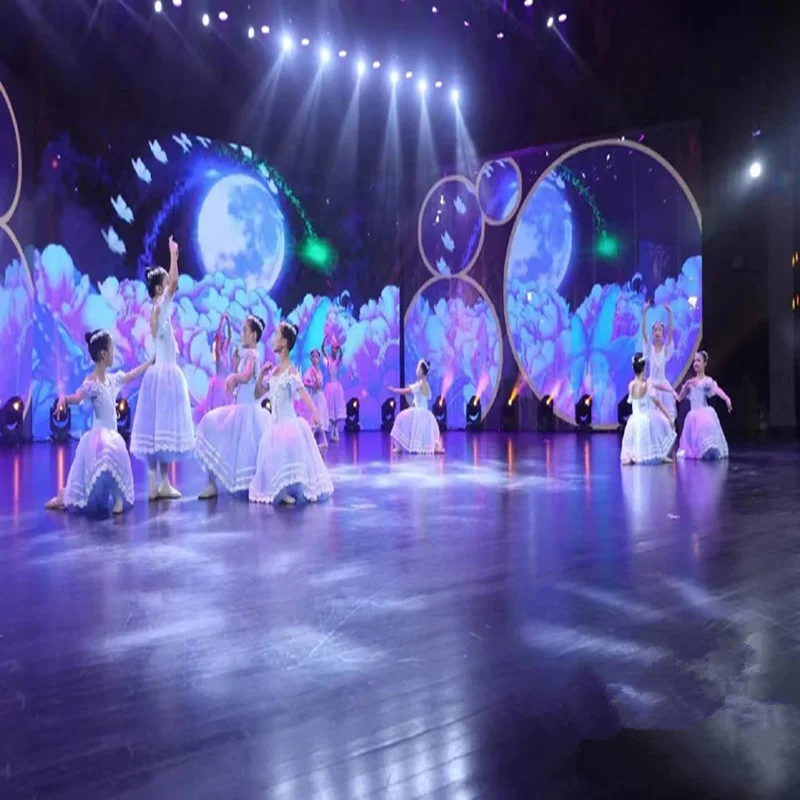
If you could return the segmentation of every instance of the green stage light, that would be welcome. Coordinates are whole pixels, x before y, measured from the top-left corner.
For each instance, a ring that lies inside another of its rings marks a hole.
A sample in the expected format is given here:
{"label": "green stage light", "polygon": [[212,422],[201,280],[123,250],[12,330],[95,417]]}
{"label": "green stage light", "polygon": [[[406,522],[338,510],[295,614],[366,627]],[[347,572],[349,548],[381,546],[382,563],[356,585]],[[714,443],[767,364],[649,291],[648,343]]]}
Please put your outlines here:
{"label": "green stage light", "polygon": [[316,270],[324,272],[331,272],[337,260],[338,255],[331,245],[326,241],[320,238],[312,236],[304,239],[301,244],[298,252],[299,256],[307,265]]}
{"label": "green stage light", "polygon": [[601,258],[612,259],[619,257],[619,244],[617,239],[607,233],[607,231],[603,230],[595,246],[596,255]]}

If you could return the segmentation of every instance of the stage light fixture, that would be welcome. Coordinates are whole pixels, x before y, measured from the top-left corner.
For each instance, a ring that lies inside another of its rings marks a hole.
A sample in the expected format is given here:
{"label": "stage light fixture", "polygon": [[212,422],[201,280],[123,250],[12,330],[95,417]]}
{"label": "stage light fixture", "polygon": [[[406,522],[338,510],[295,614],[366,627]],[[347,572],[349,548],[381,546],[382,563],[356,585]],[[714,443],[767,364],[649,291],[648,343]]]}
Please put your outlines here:
{"label": "stage light fixture", "polygon": [[438,12],[438,8],[435,6],[432,7],[432,12],[433,14],[437,14]]}
{"label": "stage light fixture", "polygon": [[67,406],[59,406],[58,397],[52,404],[50,412],[50,421],[51,439],[55,442],[64,442],[70,440],[71,422],[71,409]]}
{"label": "stage light fixture", "polygon": [[592,424],[592,399],[590,395],[584,394],[575,405],[575,420],[577,427],[581,430],[587,430],[591,428]]}
{"label": "stage light fixture", "polygon": [[533,0],[524,0],[524,6],[527,7],[531,7],[533,4]]}
{"label": "stage light fixture", "polygon": [[427,90],[427,82],[424,78],[418,81],[417,87],[418,91],[423,96]]}
{"label": "stage light fixture", "polygon": [[545,395],[540,400],[537,412],[537,427],[540,432],[554,432],[556,425],[553,396],[549,395]]}
{"label": "stage light fixture", "polygon": [[451,91],[450,96],[451,100],[455,106],[459,104],[459,97],[460,99],[459,91],[455,89]]}
{"label": "stage light fixture", "polygon": [[356,69],[359,77],[364,75],[366,71],[366,63],[362,60],[358,60]]}
{"label": "stage light fixture", "polygon": [[470,23],[468,20],[464,20],[464,26],[468,28],[470,27]]}
{"label": "stage light fixture", "polygon": [[626,394],[618,404],[618,422],[620,429],[624,429],[628,419],[632,413],[632,407],[627,395]]}
{"label": "stage light fixture", "polygon": [[381,65],[380,61],[376,60],[375,60],[372,65],[373,69],[379,69]]}
{"label": "stage light fixture", "polygon": [[389,398],[383,402],[381,409],[381,430],[385,432],[390,432],[395,422],[396,402],[394,398]]}
{"label": "stage light fixture", "polygon": [[443,396],[438,396],[433,406],[433,414],[439,428],[440,432],[445,432],[447,429],[447,407],[446,402]]}
{"label": "stage light fixture", "polygon": [[271,401],[269,397],[265,397],[263,401],[262,402],[262,408],[269,412],[270,413],[272,413],[272,410]]}
{"label": "stage light fixture", "polygon": [[482,419],[482,411],[480,398],[475,394],[468,402],[466,406],[466,429],[469,431],[477,431],[481,429]]}
{"label": "stage light fixture", "polygon": [[249,39],[253,39],[255,35],[255,30],[251,25],[248,30],[248,37]]}
{"label": "stage light fixture", "polygon": [[555,20],[552,16],[548,18],[547,22],[547,26],[548,28],[552,28],[554,24]]}
{"label": "stage light fixture", "polygon": [[397,70],[393,70],[390,75],[390,80],[392,84],[392,85],[396,85],[398,83],[399,79],[399,74]]}
{"label": "stage light fixture", "polygon": [[202,24],[204,27],[208,27],[210,23],[210,18],[209,14],[205,13],[202,17]]}
{"label": "stage light fixture", "polygon": [[310,40],[305,37],[301,39],[301,46],[306,47],[310,45]]}
{"label": "stage light fixture", "polygon": [[502,40],[504,37],[504,33],[502,32],[498,32],[496,36],[496,37],[498,40]]}
{"label": "stage light fixture", "polygon": [[338,54],[339,58],[345,58],[347,55],[347,51],[345,50],[340,50]]}
{"label": "stage light fixture", "polygon": [[117,429],[119,434],[126,440],[130,437],[131,427],[131,411],[128,401],[124,397],[118,399],[116,403]]}
{"label": "stage light fixture", "polygon": [[331,57],[331,53],[329,48],[323,47],[320,51],[320,60],[322,64],[326,64],[330,61]]}
{"label": "stage light fixture", "polygon": [[443,84],[441,80],[437,80],[434,85],[436,89],[442,88],[442,86]]}
{"label": "stage light fixture", "polygon": [[260,30],[262,34],[267,35],[270,33],[270,27],[267,25],[262,25]]}
{"label": "stage light fixture", "polygon": [[503,406],[501,412],[500,429],[507,432],[519,430],[519,398],[517,394],[513,394]]}
{"label": "stage light fixture", "polygon": [[182,6],[182,0],[172,0],[174,6],[179,8],[180,7]]}
{"label": "stage light fixture", "polygon": [[749,168],[749,174],[751,179],[758,179],[762,175],[763,169],[762,165],[760,161],[754,161]]}
{"label": "stage light fixture", "polygon": [[410,70],[405,73],[405,77],[407,80],[412,78],[413,76],[413,71],[410,71]]}
{"label": "stage light fixture", "polygon": [[567,14],[565,13],[561,13],[558,18],[559,23],[563,23],[566,22],[567,18]]}
{"label": "stage light fixture", "polygon": [[357,398],[351,398],[347,403],[346,408],[345,431],[352,433],[356,433],[360,431],[360,415],[359,402]]}
{"label": "stage light fixture", "polygon": [[24,414],[24,404],[23,399],[17,396],[13,396],[7,400],[0,413],[0,439],[5,444],[16,444],[22,441],[22,434]]}
{"label": "stage light fixture", "polygon": [[162,0],[155,0],[154,7],[154,11],[159,14],[162,13],[163,9],[163,5]]}
{"label": "stage light fixture", "polygon": [[219,12],[218,16],[219,20],[224,22],[228,20],[228,13],[224,10]]}
{"label": "stage light fixture", "polygon": [[292,38],[286,33],[282,38],[282,49],[284,53],[290,52],[293,48],[294,44]]}

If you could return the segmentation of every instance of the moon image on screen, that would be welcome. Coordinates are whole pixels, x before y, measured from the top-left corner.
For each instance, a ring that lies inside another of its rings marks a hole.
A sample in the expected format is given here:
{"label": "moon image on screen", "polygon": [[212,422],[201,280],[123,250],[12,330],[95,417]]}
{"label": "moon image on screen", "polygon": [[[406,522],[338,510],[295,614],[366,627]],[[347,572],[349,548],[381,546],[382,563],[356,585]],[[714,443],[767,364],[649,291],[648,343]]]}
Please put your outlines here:
{"label": "moon image on screen", "polygon": [[565,278],[572,258],[573,246],[573,223],[572,210],[565,194],[563,180],[551,174],[542,181],[525,203],[510,243],[508,256],[509,276],[526,280],[546,280],[555,288],[559,287]]}
{"label": "moon image on screen", "polygon": [[268,291],[275,285],[281,274],[285,253],[284,219],[276,199],[261,181],[247,174],[232,174],[217,180],[210,189],[202,202],[197,220],[197,240],[203,265],[207,274],[223,273],[228,277],[244,278],[248,291],[258,288]]}

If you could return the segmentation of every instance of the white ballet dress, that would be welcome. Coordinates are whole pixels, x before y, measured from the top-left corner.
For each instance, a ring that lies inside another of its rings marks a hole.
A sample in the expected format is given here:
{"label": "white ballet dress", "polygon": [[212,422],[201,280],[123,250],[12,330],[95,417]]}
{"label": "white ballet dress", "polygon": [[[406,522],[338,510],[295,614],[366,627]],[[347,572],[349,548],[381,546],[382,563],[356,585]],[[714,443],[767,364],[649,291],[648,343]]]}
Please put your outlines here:
{"label": "white ballet dress", "polygon": [[691,409],[686,416],[680,441],[678,456],[683,458],[712,460],[729,458],[729,448],[716,411],[707,403],[707,399],[715,394],[718,384],[707,376],[702,379],[693,379],[690,385],[689,394]]}
{"label": "white ballet dress", "polygon": [[422,386],[421,381],[408,386],[412,393],[413,405],[399,413],[395,421],[390,435],[393,441],[401,448],[409,453],[422,454],[430,454],[441,451],[441,437],[438,425],[434,416],[428,408],[428,399],[422,392]]}
{"label": "white ballet dress", "polygon": [[168,291],[162,297],[155,340],[155,362],[144,375],[139,392],[132,429],[130,450],[133,455],[152,464],[156,462],[166,463],[187,459],[194,453],[195,435],[187,380],[177,363],[177,348],[171,319],[173,311],[172,296]]}
{"label": "white ballet dress", "polygon": [[229,492],[234,493],[247,491],[254,476],[259,443],[267,428],[273,424],[272,416],[261,404],[254,394],[258,373],[257,357],[255,351],[249,349],[241,359],[240,372],[245,375],[252,368],[251,378],[237,387],[234,404],[220,407],[206,413],[198,425],[195,454],[204,469]]}
{"label": "white ballet dress", "polygon": [[[657,350],[651,340],[645,347],[645,356],[647,361],[648,375],[650,383],[660,383],[666,385],[671,385],[671,381],[666,377],[666,366],[674,354],[674,347],[671,341],[663,343],[661,349]],[[652,388],[651,390],[662,402],[671,420],[675,420],[677,415],[675,399],[673,393]]]}
{"label": "white ballet dress", "polygon": [[[319,429],[324,432],[330,427],[330,420],[326,396],[321,386],[323,378],[321,370],[311,367],[305,374],[304,379],[304,384],[311,398],[320,421]],[[307,420],[314,427],[312,423],[312,416],[303,402],[298,400],[295,404],[295,409],[299,416]]]}
{"label": "white ballet dress", "polygon": [[656,406],[648,393],[640,398],[628,397],[632,407],[632,413],[627,422],[623,436],[620,459],[622,463],[647,464],[661,463],[668,457],[677,437],[673,427],[664,415]]}
{"label": "white ballet dress", "polygon": [[295,414],[294,401],[303,385],[300,377],[296,371],[289,369],[279,374],[270,376],[268,384],[274,422],[265,432],[259,442],[255,475],[250,485],[249,498],[253,502],[278,503],[289,497],[301,502],[305,501],[314,502],[326,499],[333,493],[333,485],[327,468],[321,456],[309,424]]}
{"label": "white ballet dress", "polygon": [[344,390],[342,385],[338,378],[338,373],[341,363],[330,358],[328,361],[328,368],[330,380],[325,386],[324,391],[330,421],[341,421],[347,418],[346,405]]}
{"label": "white ballet dress", "polygon": [[124,375],[120,372],[107,374],[103,383],[94,378],[87,378],[81,389],[83,397],[93,405],[93,426],[80,439],[68,476],[63,498],[64,507],[69,511],[108,512],[114,504],[116,497],[121,496],[124,508],[129,508],[134,503],[134,486],[130,459],[124,440],[117,430],[116,400]]}

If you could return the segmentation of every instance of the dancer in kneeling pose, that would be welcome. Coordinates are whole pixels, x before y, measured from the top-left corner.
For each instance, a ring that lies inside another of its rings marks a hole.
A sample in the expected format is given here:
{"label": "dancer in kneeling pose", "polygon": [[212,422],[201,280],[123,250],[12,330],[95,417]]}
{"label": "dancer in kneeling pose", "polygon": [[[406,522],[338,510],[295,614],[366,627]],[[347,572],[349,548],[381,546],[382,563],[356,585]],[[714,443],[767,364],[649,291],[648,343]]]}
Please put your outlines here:
{"label": "dancer in kneeling pose", "polygon": [[390,435],[393,443],[393,451],[397,452],[401,449],[411,453],[426,454],[445,453],[438,425],[435,418],[428,408],[431,392],[427,379],[429,364],[424,360],[419,361],[416,372],[418,380],[407,388],[397,388],[389,387],[389,391],[402,395],[412,395],[414,405],[400,412],[395,421]]}
{"label": "dancer in kneeling pose", "polygon": [[[314,403],[303,385],[301,377],[290,361],[290,353],[297,339],[298,328],[285,320],[278,325],[273,342],[273,350],[280,358],[275,368],[268,365],[262,368],[256,387],[256,397],[268,392],[275,421],[262,436],[258,449],[256,471],[249,490],[250,501],[276,504],[280,503],[315,502],[325,499],[333,493],[333,484],[308,423],[296,415],[293,400],[298,396],[305,403],[316,426],[320,423]],[[262,383],[268,374],[268,389]]]}
{"label": "dancer in kneeling pose", "polygon": [[623,437],[620,458],[622,465],[666,463],[670,461],[669,455],[676,440],[674,424],[656,391],[663,392],[669,388],[662,384],[656,384],[644,378],[646,359],[642,353],[636,353],[633,358],[634,379],[629,383],[629,401],[632,407],[632,413],[627,422]]}
{"label": "dancer in kneeling pose", "polygon": [[91,359],[96,365],[75,394],[60,397],[57,406],[64,410],[68,404],[77,404],[87,400],[91,402],[94,416],[92,428],[81,436],[64,488],[45,505],[49,509],[65,509],[71,511],[106,512],[110,509],[117,515],[134,503],[134,487],[130,459],[124,440],[117,430],[116,399],[121,387],[142,375],[153,364],[152,360],[127,373],[121,372],[108,373],[114,358],[114,343],[111,334],[104,330],[95,330],[85,336]]}
{"label": "dancer in kneeling pose", "polygon": [[732,410],[731,400],[712,378],[705,374],[708,358],[706,351],[699,351],[695,356],[693,363],[696,376],[685,383],[679,395],[679,400],[684,399],[688,393],[692,409],[686,415],[677,456],[684,458],[714,460],[727,458],[729,454],[728,444],[723,432],[716,411],[707,404],[707,398],[714,396],[720,397],[726,405],[730,414]]}
{"label": "dancer in kneeling pose", "polygon": [[247,491],[255,473],[256,459],[260,440],[272,421],[270,413],[261,406],[261,401],[254,395],[259,372],[256,349],[264,330],[265,322],[258,317],[251,315],[245,319],[242,330],[242,344],[239,370],[229,375],[226,381],[226,391],[235,397],[235,403],[212,410],[204,416],[198,427],[195,453],[197,458],[208,473],[208,482],[198,499],[208,499],[218,495],[218,482],[230,493]]}

